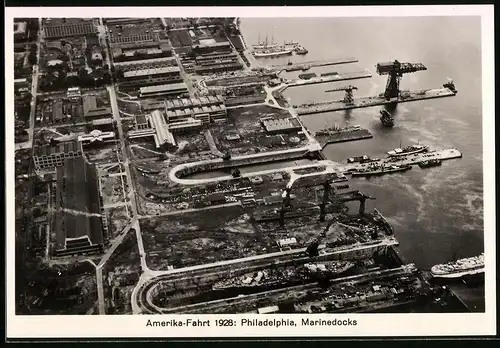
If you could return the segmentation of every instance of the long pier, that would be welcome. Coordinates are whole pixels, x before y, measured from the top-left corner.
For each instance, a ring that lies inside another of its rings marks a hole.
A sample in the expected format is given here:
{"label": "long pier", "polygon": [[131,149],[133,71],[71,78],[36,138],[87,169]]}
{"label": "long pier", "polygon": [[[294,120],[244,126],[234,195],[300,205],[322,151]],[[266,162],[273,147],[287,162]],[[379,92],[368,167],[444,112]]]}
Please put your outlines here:
{"label": "long pier", "polygon": [[433,159],[446,160],[458,158],[462,158],[462,153],[458,150],[453,148],[451,149],[446,149],[427,152],[410,155],[406,156],[402,156],[402,158],[394,157],[389,157],[381,159],[380,160],[367,163],[356,163],[346,164],[340,167],[339,170],[347,174],[352,171],[363,169],[371,165],[416,165],[421,162]]}
{"label": "long pier", "polygon": [[330,144],[367,139],[374,138],[370,131],[364,128],[356,129],[346,131],[336,131],[338,132],[333,131],[328,135],[320,135],[316,134],[315,137],[321,146],[323,148]]}
{"label": "long pier", "polygon": [[309,104],[294,107],[299,116],[305,115],[345,110],[397,103],[401,103],[422,100],[447,97],[455,96],[455,93],[447,88],[443,88],[441,89],[435,89],[412,91],[401,91],[399,98],[392,98],[388,100],[382,96],[354,98],[353,103],[351,104],[345,104],[342,100]]}
{"label": "long pier", "polygon": [[315,77],[307,80],[300,80],[302,79],[287,81],[285,83],[285,89],[289,87],[295,87],[315,84],[335,82],[349,80],[357,79],[368,78],[372,77],[372,74],[367,70],[363,71],[357,72],[339,73],[335,75]]}
{"label": "long pier", "polygon": [[272,65],[270,68],[273,70],[280,72],[285,71],[289,72],[292,71],[304,70],[308,70],[313,67],[327,66],[354,63],[358,62],[357,58],[351,57],[343,57],[341,58],[336,58],[324,60],[320,60],[301,62],[294,63],[290,64],[278,65]]}

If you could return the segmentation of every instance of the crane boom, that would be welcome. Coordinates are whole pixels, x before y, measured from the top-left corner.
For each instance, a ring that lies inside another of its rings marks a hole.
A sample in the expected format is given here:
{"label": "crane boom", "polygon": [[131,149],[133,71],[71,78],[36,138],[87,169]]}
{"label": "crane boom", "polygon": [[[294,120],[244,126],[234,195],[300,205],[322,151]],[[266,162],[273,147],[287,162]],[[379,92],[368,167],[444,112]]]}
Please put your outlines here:
{"label": "crane boom", "polygon": [[399,97],[400,90],[399,87],[401,78],[404,74],[427,70],[427,68],[424,64],[420,63],[402,63],[396,60],[393,62],[378,63],[376,66],[378,75],[388,75],[388,78],[384,95],[387,100]]}

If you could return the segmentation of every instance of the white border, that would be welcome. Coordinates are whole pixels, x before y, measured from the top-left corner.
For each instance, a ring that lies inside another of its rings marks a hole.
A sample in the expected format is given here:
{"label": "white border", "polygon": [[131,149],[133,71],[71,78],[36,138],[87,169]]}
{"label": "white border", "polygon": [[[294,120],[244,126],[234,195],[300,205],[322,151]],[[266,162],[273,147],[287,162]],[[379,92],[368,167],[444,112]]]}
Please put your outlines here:
{"label": "white border", "polygon": [[[483,144],[484,215],[486,270],[486,312],[479,314],[377,314],[355,315],[321,315],[321,318],[349,318],[358,320],[358,326],[328,327],[323,326],[309,327],[241,327],[226,329],[218,327],[203,328],[149,328],[145,326],[148,319],[157,320],[179,319],[189,317],[197,318],[202,316],[50,316],[15,316],[14,274],[15,212],[14,204],[7,203],[6,255],[7,275],[6,336],[10,338],[101,337],[221,337],[244,336],[262,337],[281,336],[351,336],[421,336],[491,335],[495,333],[496,324],[495,253],[495,160],[494,145],[494,32],[493,5],[479,5],[437,6],[367,6],[345,7],[268,7],[264,8],[220,7],[176,7],[70,8],[17,8],[7,7],[5,12],[6,54],[6,82],[6,181],[7,197],[14,197],[15,191],[14,176],[13,95],[11,85],[13,78],[13,17],[99,17],[102,13],[111,14],[115,17],[155,17],[162,12],[171,17],[373,17],[410,16],[481,16],[482,42]],[[259,319],[288,318],[298,322],[300,317],[311,317],[295,314],[258,316]],[[215,315],[206,315],[201,319],[222,317]],[[241,318],[243,315],[223,317]],[[256,317],[251,315],[243,317]]]}

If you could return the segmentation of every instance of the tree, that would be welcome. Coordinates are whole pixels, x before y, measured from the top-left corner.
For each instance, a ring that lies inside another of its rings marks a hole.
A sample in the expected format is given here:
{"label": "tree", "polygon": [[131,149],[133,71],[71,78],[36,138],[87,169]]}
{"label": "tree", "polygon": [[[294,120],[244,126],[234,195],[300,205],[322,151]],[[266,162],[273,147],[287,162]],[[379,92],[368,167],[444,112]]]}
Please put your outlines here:
{"label": "tree", "polygon": [[37,57],[35,52],[35,54],[31,53],[28,56],[28,61],[30,65],[35,65],[37,62]]}

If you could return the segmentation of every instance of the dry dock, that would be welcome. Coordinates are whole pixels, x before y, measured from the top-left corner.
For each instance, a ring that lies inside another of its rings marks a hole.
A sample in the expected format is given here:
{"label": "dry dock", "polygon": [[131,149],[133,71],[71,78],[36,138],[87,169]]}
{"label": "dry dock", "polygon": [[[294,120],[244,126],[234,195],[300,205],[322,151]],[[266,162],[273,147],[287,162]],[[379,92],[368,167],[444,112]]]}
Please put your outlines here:
{"label": "dry dock", "polygon": [[399,98],[393,98],[389,100],[385,99],[383,96],[354,98],[353,104],[346,104],[341,100],[335,101],[301,105],[295,108],[298,115],[304,115],[328,112],[351,109],[375,106],[396,103],[401,103],[429,99],[446,97],[450,97],[456,94],[447,88],[440,89],[436,89],[415,91],[402,91]]}
{"label": "dry dock", "polygon": [[339,73],[336,75],[332,75],[325,77],[314,77],[307,80],[293,80],[285,82],[286,87],[294,87],[315,84],[335,82],[349,80],[357,79],[368,78],[372,77],[372,75],[369,71],[365,70],[366,71],[357,72]]}
{"label": "dry dock", "polygon": [[308,61],[304,62],[299,62],[290,64],[282,65],[272,65],[271,68],[272,69],[279,72],[285,71],[290,72],[290,71],[307,70],[312,67],[317,67],[335,65],[353,63],[359,62],[356,58],[352,57],[345,57],[343,58],[339,58],[323,60]]}
{"label": "dry dock", "polygon": [[390,158],[390,157],[381,159],[378,161],[367,163],[359,163],[345,164],[340,170],[347,174],[350,171],[362,169],[374,164],[377,165],[416,165],[424,161],[433,159],[446,160],[458,158],[461,158],[462,156],[461,152],[456,149],[446,149],[433,151],[405,156],[401,158]]}

